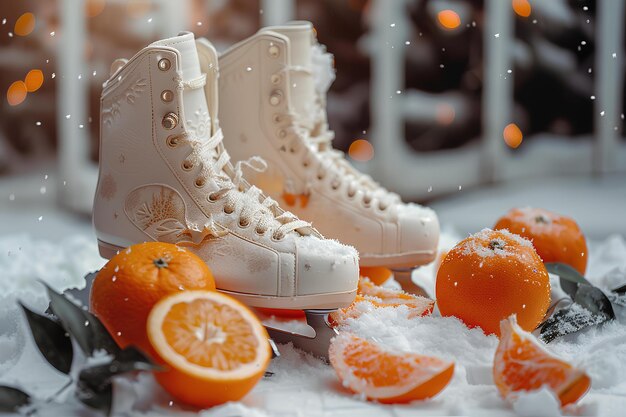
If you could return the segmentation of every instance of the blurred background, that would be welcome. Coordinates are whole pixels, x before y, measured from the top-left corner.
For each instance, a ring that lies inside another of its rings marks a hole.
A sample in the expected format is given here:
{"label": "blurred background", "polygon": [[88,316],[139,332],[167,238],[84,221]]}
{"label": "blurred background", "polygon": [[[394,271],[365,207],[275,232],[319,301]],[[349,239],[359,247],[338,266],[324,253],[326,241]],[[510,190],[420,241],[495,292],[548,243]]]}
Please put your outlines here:
{"label": "blurred background", "polygon": [[0,202],[0,234],[25,233],[51,238],[76,233],[91,233],[89,218],[97,172],[99,95],[114,58],[129,58],[145,45],[185,29],[210,39],[220,51],[254,33],[261,27],[294,19],[312,20],[319,39],[335,57],[337,77],[329,92],[328,109],[331,128],[336,132],[335,146],[346,152],[351,162],[406,199],[426,203],[437,210],[444,224],[464,233],[492,225],[497,217],[513,206],[539,206],[573,216],[590,236],[600,238],[613,233],[626,234],[626,141],[624,137],[624,46],[625,0],[103,0],[22,0],[0,3]]}

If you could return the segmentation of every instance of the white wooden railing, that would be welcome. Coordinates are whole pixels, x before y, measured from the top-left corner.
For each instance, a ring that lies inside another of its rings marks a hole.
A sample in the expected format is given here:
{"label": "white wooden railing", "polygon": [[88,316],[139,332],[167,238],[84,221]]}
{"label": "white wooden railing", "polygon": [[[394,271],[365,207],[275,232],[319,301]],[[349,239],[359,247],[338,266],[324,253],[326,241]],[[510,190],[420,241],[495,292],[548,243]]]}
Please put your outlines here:
{"label": "white wooden railing", "polygon": [[[626,169],[626,146],[619,133],[624,74],[623,69],[624,6],[626,0],[598,0],[597,35],[595,63],[596,97],[594,112],[594,134],[592,140],[574,142],[549,136],[537,138],[514,152],[507,149],[502,138],[503,129],[512,119],[514,73],[503,76],[512,66],[514,20],[510,0],[485,0],[484,55],[482,138],[476,144],[456,149],[421,154],[410,149],[404,139],[403,127],[405,119],[418,118],[424,94],[404,88],[405,43],[408,39],[410,23],[405,8],[408,0],[372,0],[372,44],[371,139],[377,153],[372,162],[358,167],[371,173],[381,182],[408,198],[421,198],[453,192],[459,188],[535,176],[547,176],[567,174],[603,174]],[[85,31],[84,14],[73,0],[61,0],[61,36],[69,40],[58,44],[72,47],[59,47],[59,89],[58,108],[60,181],[68,181],[61,189],[61,200],[72,209],[89,212],[95,183],[95,167],[89,162],[86,130],[78,127],[86,117],[87,85],[76,81],[79,73],[86,74],[87,66],[81,54]],[[158,0],[158,9],[154,16],[155,37],[166,37],[184,29],[188,14],[185,1]],[[295,14],[295,0],[261,0],[262,25],[280,24],[293,18]]]}

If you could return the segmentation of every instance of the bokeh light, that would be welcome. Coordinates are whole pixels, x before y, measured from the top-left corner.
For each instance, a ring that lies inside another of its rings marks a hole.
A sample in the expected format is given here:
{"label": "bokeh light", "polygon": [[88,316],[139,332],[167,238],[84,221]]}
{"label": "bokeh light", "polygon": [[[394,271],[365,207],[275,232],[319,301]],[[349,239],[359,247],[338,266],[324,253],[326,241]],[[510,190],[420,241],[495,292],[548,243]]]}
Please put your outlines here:
{"label": "bokeh light", "polygon": [[446,9],[439,12],[438,15],[438,20],[441,26],[445,28],[450,30],[455,29],[460,26],[461,22],[459,15],[453,10]]}
{"label": "bokeh light", "polygon": [[516,14],[522,17],[526,17],[530,16],[531,12],[531,6],[529,1],[527,0],[512,0],[512,7]]}
{"label": "bokeh light", "polygon": [[27,94],[27,90],[26,85],[23,81],[19,80],[12,83],[9,87],[7,91],[7,102],[12,106],[16,106],[22,103],[26,98]]}
{"label": "bokeh light", "polygon": [[371,143],[364,139],[358,139],[351,143],[348,151],[348,155],[355,161],[366,162],[372,159],[374,155],[374,149]]}
{"label": "bokeh light", "polygon": [[450,125],[454,121],[455,117],[455,111],[453,107],[449,104],[445,103],[441,103],[436,106],[436,119],[439,124],[444,125]]}
{"label": "bokeh light", "polygon": [[28,92],[34,92],[38,90],[42,85],[44,81],[44,76],[42,71],[38,69],[33,69],[28,72],[25,78],[25,82],[26,88]]}
{"label": "bokeh light", "polygon": [[523,134],[519,128],[515,123],[511,123],[506,126],[503,131],[503,137],[506,144],[510,147],[514,149],[520,146],[522,142],[523,138]]}
{"label": "bokeh light", "polygon": [[149,0],[137,0],[128,2],[126,7],[128,15],[134,18],[141,18],[148,14],[152,9],[152,2]]}
{"label": "bokeh light", "polygon": [[97,16],[101,14],[103,11],[106,5],[106,0],[88,0],[86,4],[86,7],[85,12],[87,16],[92,18]]}
{"label": "bokeh light", "polygon": [[36,21],[34,14],[29,12],[26,12],[19,17],[15,23],[14,28],[14,33],[19,36],[26,36],[30,34],[34,29]]}

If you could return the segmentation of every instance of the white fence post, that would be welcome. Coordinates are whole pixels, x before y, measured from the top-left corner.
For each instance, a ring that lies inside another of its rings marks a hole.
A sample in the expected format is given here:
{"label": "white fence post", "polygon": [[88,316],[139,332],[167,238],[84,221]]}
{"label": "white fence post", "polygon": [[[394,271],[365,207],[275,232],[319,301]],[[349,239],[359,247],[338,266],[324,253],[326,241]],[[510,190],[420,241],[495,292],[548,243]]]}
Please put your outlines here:
{"label": "white fence post", "polygon": [[404,43],[408,33],[405,15],[405,1],[394,1],[392,5],[388,1],[380,0],[375,0],[372,5],[372,32],[371,63],[372,74],[370,107],[372,130],[372,141],[376,151],[373,168],[375,176],[387,183],[391,183],[394,179],[394,172],[388,168],[396,165],[397,155],[405,150],[403,126],[404,112],[402,108],[406,95],[404,88],[405,80],[404,65],[405,53]]}
{"label": "white fence post", "polygon": [[513,47],[513,35],[514,27],[513,14],[510,1],[496,0],[486,0],[484,8],[486,17],[483,35],[484,73],[482,111],[483,143],[482,148],[483,182],[494,182],[502,177],[502,166],[506,157],[502,135],[504,127],[510,122],[511,114],[511,105],[513,98],[513,74],[506,73],[508,69],[512,69],[512,62],[511,55]]}
{"label": "white fence post", "polygon": [[73,0],[62,0],[60,6],[60,29],[57,53],[58,71],[57,115],[58,157],[59,167],[58,196],[60,204],[75,211],[90,212],[95,188],[95,169],[89,160],[90,145],[88,133],[89,129],[87,117],[89,76],[86,72],[87,68],[84,55],[85,33],[84,3]]}
{"label": "white fence post", "polygon": [[597,28],[598,28],[595,58],[595,82],[597,86],[597,97],[594,108],[595,139],[593,157],[593,171],[598,174],[606,173],[615,170],[616,152],[618,145],[620,118],[624,77],[623,62],[624,49],[622,44],[624,35],[624,0],[600,0],[598,4]]}
{"label": "white fence post", "polygon": [[288,21],[293,19],[295,15],[295,0],[261,0],[261,8],[262,12],[261,17],[261,25],[264,26],[278,25],[286,23]]}

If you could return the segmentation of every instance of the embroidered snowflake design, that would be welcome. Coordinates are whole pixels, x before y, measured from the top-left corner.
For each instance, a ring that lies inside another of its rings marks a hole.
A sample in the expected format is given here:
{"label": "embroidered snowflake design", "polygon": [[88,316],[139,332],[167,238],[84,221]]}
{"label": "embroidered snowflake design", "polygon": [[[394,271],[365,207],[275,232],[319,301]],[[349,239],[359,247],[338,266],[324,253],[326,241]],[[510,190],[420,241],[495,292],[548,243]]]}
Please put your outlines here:
{"label": "embroidered snowflake design", "polygon": [[207,138],[210,134],[211,127],[210,122],[210,118],[208,112],[199,110],[194,111],[195,121],[187,120],[188,129],[192,136],[198,139]]}
{"label": "embroidered snowflake design", "polygon": [[131,105],[132,105],[139,96],[146,88],[148,84],[146,78],[140,78],[134,82],[134,83],[121,93],[114,97],[109,105],[103,108],[102,113],[102,117],[105,124],[110,125],[116,117],[117,118],[121,113],[121,106],[124,101]]}

